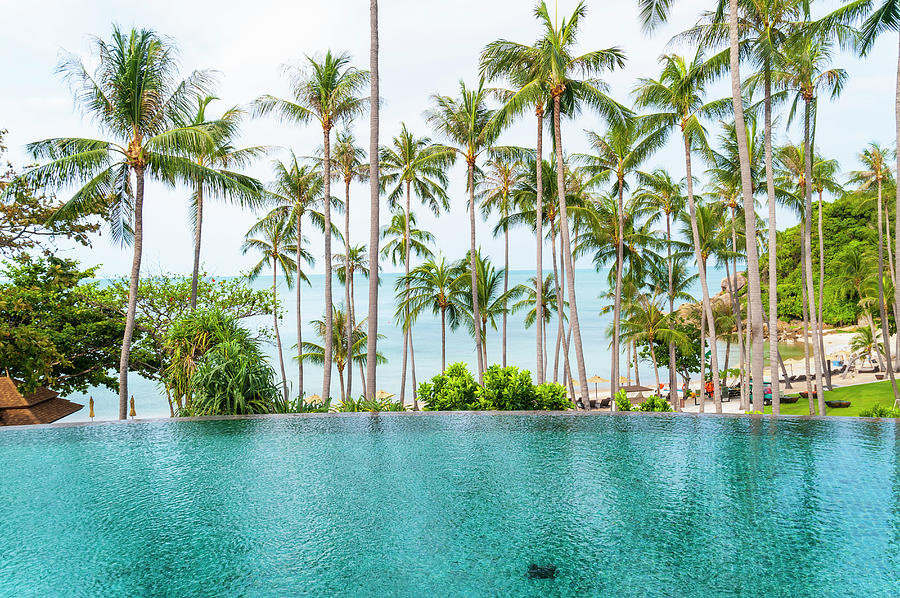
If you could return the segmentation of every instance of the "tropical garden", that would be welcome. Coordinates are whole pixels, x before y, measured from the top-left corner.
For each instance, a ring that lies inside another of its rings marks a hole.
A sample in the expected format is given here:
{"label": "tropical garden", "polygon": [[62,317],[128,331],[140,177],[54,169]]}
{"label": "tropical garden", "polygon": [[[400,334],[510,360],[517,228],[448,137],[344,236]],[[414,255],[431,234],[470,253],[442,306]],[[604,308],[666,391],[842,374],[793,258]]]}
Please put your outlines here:
{"label": "tropical garden", "polygon": [[[0,208],[0,252],[6,261],[0,276],[0,365],[30,389],[40,384],[70,392],[98,384],[119,392],[119,418],[127,418],[130,371],[159,383],[173,416],[329,411],[591,409],[586,352],[597,345],[610,352],[609,389],[619,410],[633,409],[620,387],[647,366],[658,393],[641,410],[681,410],[674,390],[707,381],[713,410],[721,413],[729,378],[738,379],[742,411],[763,412],[764,395],[747,390],[772,380],[772,414],[779,414],[786,324],[804,344],[805,414],[827,414],[824,395],[833,385],[824,337],[828,326],[855,326],[854,351],[876,358],[891,388],[871,414],[895,414],[900,401],[894,374],[900,367],[900,334],[891,346],[900,310],[900,232],[896,139],[875,140],[859,150],[857,164],[840,164],[816,143],[818,106],[837,98],[853,80],[835,61],[841,48],[866,56],[879,36],[898,31],[900,11],[893,0],[856,0],[824,15],[811,0],[718,0],[675,40],[678,51],[661,55],[656,72],[639,73],[631,90],[613,92],[603,77],[626,68],[628,56],[618,47],[597,48],[578,36],[586,19],[599,17],[581,1],[569,15],[554,14],[543,1],[533,8],[537,39],[498,39],[486,45],[459,85],[422,98],[427,130],[400,124],[396,137],[380,138],[377,3],[372,0],[372,51],[367,68],[342,50],[324,50],[284,69],[285,93],[263,93],[219,112],[214,71],[180,72],[174,41],[153,30],[117,28],[93,43],[91,56],[64,55],[58,66],[96,137],[35,140],[26,147],[35,164],[3,172]],[[189,202],[194,263],[190,276],[149,274],[142,265],[149,180],[177,189]],[[217,280],[203,271],[203,219],[223,201],[246,209],[244,252],[255,264],[243,277]],[[95,269],[55,255],[50,238],[62,236],[87,245],[100,230],[132,255],[129,276],[98,282]],[[321,145],[280,152],[269,146],[242,146],[240,127],[252,118],[321,132]],[[467,252],[445,256],[436,233],[418,225],[424,212],[439,216],[455,208],[467,210]],[[601,315],[579,309],[578,278],[603,277],[609,290],[601,299],[612,321],[602,338],[586,338],[587,323]],[[441,368],[418,380],[415,351],[423,318],[439,321]],[[527,234],[534,246],[533,274],[527,283],[510,284],[510,234]],[[378,306],[389,302],[403,338],[399,359],[379,351]],[[508,364],[507,338],[513,314],[533,333],[533,360]],[[649,36],[678,4],[667,0],[637,0]],[[476,231],[480,219],[505,246],[501,257],[483,252]],[[314,265],[322,266],[324,304],[303,301]],[[385,366],[401,371],[397,394],[379,394],[378,373]],[[534,142],[524,146],[507,142],[507,131],[522,120],[534,128]],[[358,209],[370,215],[369,238],[351,238],[350,218]],[[674,142],[682,155],[665,169],[651,167],[655,155]],[[268,180],[247,175],[247,166],[270,161]],[[723,293],[711,293],[713,268],[726,271]],[[394,285],[380,285],[387,264],[402,270]],[[295,300],[290,314],[278,295],[279,284],[290,288]],[[352,131],[369,116],[368,148]],[[449,192],[452,176],[464,176],[464,197]],[[370,188],[369,205],[350,191],[360,182]],[[797,226],[778,229],[778,214],[794,214]],[[603,122],[597,130],[582,130],[586,112]],[[447,339],[458,329],[471,339],[465,348]],[[296,327],[296,345],[282,342],[284,326]],[[588,151],[570,151],[574,136],[584,136]],[[304,365],[321,367],[322,379],[304,377]],[[357,305],[357,284],[368,289],[367,305]],[[474,373],[458,361],[470,352],[475,354]],[[731,95],[719,98],[713,90],[730,81]],[[499,339],[500,354],[489,352],[487,339]],[[273,344],[276,358],[270,364],[264,348]],[[303,323],[311,323],[314,337],[303,337]],[[321,245],[310,242],[310,229],[323,237]],[[580,259],[595,271],[575,269]]]}

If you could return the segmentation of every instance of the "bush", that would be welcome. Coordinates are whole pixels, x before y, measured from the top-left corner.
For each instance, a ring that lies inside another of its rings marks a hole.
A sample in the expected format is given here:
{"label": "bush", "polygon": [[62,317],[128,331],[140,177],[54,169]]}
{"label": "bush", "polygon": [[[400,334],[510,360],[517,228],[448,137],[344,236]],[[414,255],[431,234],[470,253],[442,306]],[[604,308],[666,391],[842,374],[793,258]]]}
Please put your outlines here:
{"label": "bush", "polygon": [[476,396],[478,385],[463,363],[454,363],[447,367],[446,371],[433,377],[430,383],[426,382],[421,383],[418,390],[418,399],[426,403],[424,409],[435,411],[469,410],[478,409]]}
{"label": "bush", "polygon": [[636,406],[635,410],[645,412],[671,412],[674,410],[667,401],[658,395],[651,395],[641,405]]}
{"label": "bush", "polygon": [[900,418],[900,409],[879,404],[875,404],[874,406],[860,412],[860,417],[887,418]]}
{"label": "bush", "polygon": [[626,393],[623,389],[619,389],[616,393],[614,397],[617,411],[632,411],[633,407],[631,402]]}
{"label": "bush", "polygon": [[571,409],[573,406],[567,395],[567,391],[563,385],[555,383],[545,383],[535,387],[534,406],[534,410],[539,410],[558,411]]}
{"label": "bush", "polygon": [[398,401],[390,401],[389,399],[379,400],[367,400],[364,396],[356,400],[349,398],[340,402],[334,410],[336,412],[399,412],[406,411],[406,407]]}
{"label": "bush", "polygon": [[301,397],[291,400],[286,400],[280,394],[273,402],[271,409],[271,413],[276,414],[318,413],[327,413],[330,409],[330,400],[307,402]]}
{"label": "bush", "polygon": [[419,386],[418,398],[426,404],[424,409],[434,411],[475,410],[496,410],[501,411],[524,410],[565,410],[572,407],[564,387],[558,384],[548,383],[536,387],[532,382],[530,372],[513,367],[490,366],[485,373],[483,386],[479,386],[463,364],[458,362],[448,367],[445,373],[435,376],[430,383],[423,383]]}

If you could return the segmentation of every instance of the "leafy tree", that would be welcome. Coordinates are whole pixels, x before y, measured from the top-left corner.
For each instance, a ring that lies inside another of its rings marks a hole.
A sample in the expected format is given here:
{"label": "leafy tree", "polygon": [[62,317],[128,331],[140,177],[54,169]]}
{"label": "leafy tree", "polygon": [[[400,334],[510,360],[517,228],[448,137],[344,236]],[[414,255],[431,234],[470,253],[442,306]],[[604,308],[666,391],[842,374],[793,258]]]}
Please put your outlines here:
{"label": "leafy tree", "polygon": [[53,256],[35,257],[22,253],[11,261],[4,262],[0,274],[0,301],[0,364],[13,377],[23,381],[25,391],[30,392],[40,384],[64,394],[86,390],[89,386],[102,385],[117,391],[117,380],[109,374],[117,362],[115,346],[123,331],[125,321],[111,303],[94,301],[99,284],[88,281],[96,274],[96,268],[80,269],[77,262]]}

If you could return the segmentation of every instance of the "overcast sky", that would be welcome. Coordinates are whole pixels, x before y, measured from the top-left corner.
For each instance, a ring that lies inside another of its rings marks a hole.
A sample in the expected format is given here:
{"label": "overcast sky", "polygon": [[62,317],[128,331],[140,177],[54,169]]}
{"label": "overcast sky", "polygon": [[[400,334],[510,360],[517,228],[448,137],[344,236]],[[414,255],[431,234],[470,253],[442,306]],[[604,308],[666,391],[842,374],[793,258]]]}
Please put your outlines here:
{"label": "overcast sky", "polygon": [[[124,28],[149,27],[176,40],[183,71],[209,67],[220,72],[219,101],[209,109],[215,114],[230,106],[248,103],[262,93],[287,94],[280,66],[329,49],[350,52],[359,68],[368,68],[369,26],[367,0],[218,2],[163,1],[126,3],[101,0],[83,3],[0,0],[5,23],[0,41],[0,128],[8,129],[9,158],[21,165],[27,161],[23,146],[30,141],[57,136],[96,136],[96,128],[75,109],[70,93],[55,71],[61,49],[89,58],[91,36],[109,37],[113,22]],[[475,83],[479,51],[498,37],[529,43],[539,34],[531,0],[382,0],[380,8],[382,121],[381,143],[388,143],[404,121],[414,133],[432,135],[422,116],[432,93],[456,94],[459,79]],[[893,145],[896,40],[884,38],[864,62],[844,53],[836,57],[835,65],[849,70],[850,80],[841,98],[835,103],[821,102],[817,144],[828,157],[838,158],[846,171],[856,168],[856,154],[870,140]],[[712,6],[712,1],[681,0],[671,23],[650,38],[641,33],[634,2],[590,0],[579,43],[583,51],[619,45],[628,57],[626,69],[605,75],[614,97],[627,103],[637,78],[657,74],[657,60],[674,34],[693,24],[702,10]],[[172,190],[150,183],[145,200],[145,269],[189,273],[192,257],[192,239],[187,212],[187,189]],[[208,207],[204,230],[203,261],[209,273],[231,276],[249,268],[253,257],[240,254],[242,236],[255,220],[254,214],[219,203]],[[258,162],[249,172],[266,181],[272,158],[283,157],[288,148],[309,156],[321,142],[321,128],[277,124],[269,119],[246,122],[241,141],[243,145],[265,144],[285,148]],[[451,173],[451,211],[437,221],[422,209],[417,209],[420,224],[436,234],[439,248],[449,257],[461,257],[468,244],[464,167],[458,164]],[[90,264],[102,264],[102,275],[125,274],[130,268],[130,252],[111,244],[104,235],[89,249],[60,246],[63,251]],[[363,243],[368,237],[368,186],[356,185],[351,190],[352,242]],[[588,113],[576,122],[564,122],[564,145],[567,152],[586,151],[584,129],[602,130],[602,123]],[[533,239],[521,230],[512,235],[511,268],[533,268]],[[675,143],[656,155],[649,166],[667,167],[675,176],[683,176],[683,157]],[[533,145],[534,123],[529,119],[505,133],[502,144]],[[498,260],[502,259],[502,242],[490,238],[491,223],[479,223],[479,243]],[[352,127],[362,146],[368,148],[368,117]],[[575,0],[558,1],[559,16],[567,14],[575,7]],[[777,133],[780,141],[800,139],[798,130]],[[820,0],[815,9],[823,13],[839,3]],[[320,256],[321,237],[312,237],[311,249]],[[712,92],[724,96],[729,90],[723,81]],[[710,134],[718,134],[717,123],[709,123]]]}

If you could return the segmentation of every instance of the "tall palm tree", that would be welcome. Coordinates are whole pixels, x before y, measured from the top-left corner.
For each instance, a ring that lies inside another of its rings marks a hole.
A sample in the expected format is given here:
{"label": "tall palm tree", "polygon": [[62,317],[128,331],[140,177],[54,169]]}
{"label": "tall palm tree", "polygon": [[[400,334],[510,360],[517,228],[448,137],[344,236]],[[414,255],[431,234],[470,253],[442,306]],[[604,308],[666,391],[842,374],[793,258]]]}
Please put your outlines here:
{"label": "tall palm tree", "polygon": [[[602,72],[624,66],[624,55],[618,47],[576,54],[575,47],[580,25],[587,12],[586,3],[581,0],[569,18],[557,23],[550,15],[545,2],[541,2],[535,9],[535,15],[541,25],[542,33],[535,45],[536,64],[540,64],[541,73],[552,100],[552,117],[557,168],[557,192],[559,208],[561,244],[569,303],[569,321],[575,350],[579,384],[582,389],[588,389],[581,332],[578,316],[571,242],[566,201],[561,120],[563,111],[570,116],[576,116],[584,105],[589,106],[612,123],[617,123],[629,117],[628,110],[607,96],[605,83],[595,77]],[[587,78],[577,79],[578,74]]]}
{"label": "tall palm tree", "polygon": [[[323,132],[323,167],[324,197],[331,198],[331,131],[336,123],[348,121],[363,111],[368,104],[368,100],[359,95],[369,79],[369,72],[352,67],[348,53],[334,54],[329,50],[320,61],[308,56],[305,69],[298,66],[287,66],[283,69],[288,76],[291,98],[286,99],[267,94],[255,99],[254,111],[257,116],[274,115],[283,121],[305,124],[313,120],[320,124]],[[324,339],[325,347],[322,397],[330,396],[331,371],[332,315],[332,259],[331,236],[325,233],[324,244],[325,282],[324,289],[326,335]],[[325,231],[331,231],[330,201],[325,201],[323,210]]]}
{"label": "tall palm tree", "polygon": [[[349,322],[354,322],[356,313],[355,302],[355,276],[358,272],[365,278],[369,277],[368,259],[366,249],[364,245],[349,247],[347,253],[334,255],[336,273],[339,281],[345,285],[347,302],[345,306]],[[347,346],[344,350],[347,357],[349,374],[346,385],[348,397],[352,392],[352,365],[354,353],[349,345],[352,341],[353,335],[349,324],[343,332]],[[363,378],[363,387],[365,386]]]}
{"label": "tall palm tree", "polygon": [[[369,278],[368,313],[367,354],[373,355],[377,354],[378,304],[379,272],[380,199],[379,164],[379,105],[380,99],[378,19],[378,0],[370,0],[370,131],[369,145],[370,212],[369,262],[372,273]],[[367,363],[367,368],[365,396],[369,400],[374,400],[376,391],[376,371],[377,359]]]}
{"label": "tall palm tree", "polygon": [[[509,291],[509,227],[506,219],[513,209],[511,194],[522,175],[521,162],[497,157],[488,163],[488,169],[479,182],[479,193],[481,200],[481,213],[486,217],[493,211],[498,211],[500,220],[495,230],[495,234],[502,230],[504,238],[504,295]],[[502,366],[506,368],[507,360],[507,311],[503,314],[501,347],[502,359]]]}
{"label": "tall palm tree", "polygon": [[191,309],[196,308],[200,261],[204,202],[213,190],[211,183],[218,187],[222,181],[233,181],[232,184],[216,189],[224,198],[246,207],[254,207],[259,205],[262,195],[262,185],[258,180],[231,170],[235,167],[246,167],[253,159],[262,155],[267,149],[263,146],[258,146],[238,149],[233,146],[238,133],[238,127],[244,111],[236,107],[230,108],[218,119],[208,120],[206,114],[207,106],[217,98],[211,95],[207,95],[198,99],[197,107],[190,124],[198,127],[208,123],[213,124],[217,133],[214,143],[211,147],[199,152],[187,152],[187,156],[203,167],[215,169],[220,176],[214,181],[207,181],[201,172],[193,185],[190,210],[194,226],[194,255],[190,301]]}
{"label": "tall palm tree", "polygon": [[[255,280],[267,266],[272,268],[273,323],[279,359],[284,399],[288,400],[288,389],[280,333],[278,325],[279,316],[277,287],[279,270],[283,273],[288,289],[295,283],[295,274],[299,274],[300,280],[308,282],[305,274],[299,268],[292,255],[298,253],[298,245],[302,245],[302,240],[296,237],[292,221],[285,219],[264,218],[248,231],[241,249],[244,254],[252,250],[258,252],[261,258],[249,271],[248,276],[250,280]],[[304,250],[300,249],[299,253],[306,263],[311,264],[311,256]]]}
{"label": "tall palm tree", "polygon": [[890,168],[887,162],[892,156],[890,151],[883,148],[873,142],[860,154],[859,158],[864,170],[851,173],[850,182],[859,184],[859,189],[863,191],[875,185],[877,192],[877,202],[878,254],[878,266],[876,277],[878,288],[878,301],[884,347],[885,362],[894,395],[895,401],[900,401],[890,350],[888,323],[885,305],[884,278],[884,247],[882,197],[885,180],[891,178]]}
{"label": "tall palm tree", "polygon": [[[674,287],[673,252],[674,247],[671,229],[673,218],[678,218],[684,209],[685,201],[684,191],[685,181],[675,181],[667,171],[661,169],[657,169],[649,173],[639,173],[639,179],[641,187],[636,196],[646,204],[655,208],[655,216],[651,216],[651,222],[662,215],[666,224],[666,251],[668,312],[671,318],[674,311],[675,291]],[[668,342],[669,368],[669,386],[670,390],[673,394],[677,388],[675,361],[675,342],[673,338]],[[680,401],[672,400],[675,411],[681,411]]]}
{"label": "tall palm tree", "polygon": [[[695,257],[698,264],[703,303],[702,307],[708,324],[712,348],[711,359],[714,404],[717,412],[721,412],[721,400],[716,349],[716,332],[708,290],[705,264],[701,258],[700,237],[697,229],[696,206],[693,189],[692,156],[694,151],[708,152],[708,142],[700,119],[724,114],[728,108],[726,99],[704,102],[705,87],[709,77],[702,53],[698,51],[691,61],[676,55],[666,55],[661,58],[663,68],[658,79],[641,78],[635,92],[637,105],[657,109],[658,113],[645,117],[651,122],[667,131],[677,128],[682,132],[685,162],[687,199]],[[762,393],[757,393],[759,401],[758,410],[762,411]],[[761,370],[757,379],[761,384],[762,376]],[[761,360],[762,349],[756,353]],[[745,133],[739,130],[738,135]]]}
{"label": "tall palm tree", "polygon": [[179,183],[192,184],[201,175],[218,191],[238,186],[236,181],[183,156],[187,153],[211,152],[219,133],[217,124],[189,125],[190,114],[198,99],[208,94],[212,79],[207,71],[196,71],[183,80],[178,79],[175,47],[152,30],[135,28],[125,33],[115,26],[109,42],[95,37],[92,42],[97,64],[93,74],[78,56],[68,53],[61,59],[58,69],[66,78],[80,107],[96,121],[107,138],[53,138],[29,144],[27,148],[35,160],[47,162],[26,171],[4,193],[10,193],[20,184],[52,190],[79,187],[56,213],[52,220],[71,218],[89,214],[102,214],[109,224],[113,239],[133,247],[127,311],[119,367],[119,419],[127,418],[128,375],[144,236],[143,214],[146,177],[172,185]]}
{"label": "tall palm tree", "polygon": [[826,69],[834,50],[834,43],[817,28],[810,26],[801,29],[791,39],[788,49],[777,65],[774,77],[777,85],[795,94],[789,120],[790,121],[802,100],[803,108],[805,183],[804,193],[805,235],[805,251],[803,256],[806,273],[805,285],[811,308],[810,312],[811,326],[814,331],[813,348],[816,378],[819,382],[816,387],[820,413],[825,413],[823,375],[824,358],[818,325],[818,316],[814,308],[815,302],[811,255],[812,201],[813,184],[812,179],[813,149],[815,142],[815,126],[818,95],[819,91],[827,91],[834,99],[840,94],[848,74],[841,69]]}
{"label": "tall palm tree", "polygon": [[[818,337],[824,370],[825,381],[828,388],[832,389],[831,371],[826,355],[823,337],[824,333],[824,291],[825,269],[825,246],[823,224],[823,195],[825,191],[834,194],[839,193],[843,190],[838,178],[841,172],[839,162],[833,159],[824,159],[814,153],[814,161],[812,165],[812,187],[818,198],[817,209],[818,265],[819,274],[818,285]],[[890,243],[888,237],[888,249]]]}
{"label": "tall palm tree", "polygon": [[623,337],[630,341],[648,345],[654,370],[657,389],[663,388],[660,384],[659,371],[655,348],[656,339],[670,343],[674,343],[682,347],[688,342],[685,334],[674,328],[671,324],[671,315],[665,312],[660,304],[658,294],[649,295],[641,293],[632,301],[628,316],[622,323],[623,329]]}
{"label": "tall palm tree", "polygon": [[[350,240],[350,192],[351,184],[356,180],[362,181],[368,178],[369,174],[365,150],[357,146],[352,133],[348,132],[337,132],[332,160],[335,178],[342,181],[345,186],[344,213],[344,257],[353,255]],[[349,316],[346,320],[346,326],[351,326],[355,319],[352,307],[353,300],[352,293],[352,267],[351,277],[338,279],[345,284],[345,303],[347,307]],[[349,360],[348,370],[351,374],[348,378],[348,395],[352,387],[352,352],[348,346],[345,352]],[[349,328],[343,333],[347,343],[351,343],[352,337],[351,332]],[[361,259],[357,253],[356,258]]]}
{"label": "tall palm tree", "polygon": [[[475,174],[478,159],[492,148],[501,131],[501,122],[496,117],[496,111],[487,107],[488,94],[482,79],[476,88],[469,89],[461,80],[458,99],[434,94],[432,98],[433,107],[427,113],[427,119],[434,129],[454,144],[452,150],[467,162],[467,189],[469,196],[470,244],[470,270],[472,305],[475,321],[480,321],[480,309],[478,298],[476,263]],[[474,333],[477,358],[478,380],[482,383],[484,370],[482,340],[479,326],[475,326]]]}
{"label": "tall palm tree", "polygon": [[[538,285],[532,276],[531,285],[519,285],[522,289],[522,297],[510,307],[510,313],[516,313],[523,310],[527,310],[524,317],[523,322],[526,329],[537,324],[544,329],[541,338],[546,340],[546,328],[556,314],[564,315],[565,303],[561,312],[557,307],[558,293],[554,292],[555,283],[552,274],[548,274],[540,288],[544,296],[539,301],[537,297]],[[546,347],[542,347],[542,356],[545,360],[537,367],[546,371],[546,359],[547,354]],[[541,307],[542,318],[539,324],[537,316],[539,303]]]}
{"label": "tall palm tree", "polygon": [[616,196],[616,207],[609,211],[617,217],[609,229],[614,231],[616,257],[615,262],[616,269],[612,337],[611,391],[614,395],[618,389],[620,348],[619,343],[623,282],[623,276],[627,210],[625,206],[624,193],[628,186],[628,181],[665,141],[665,135],[662,129],[651,130],[644,126],[647,121],[635,118],[629,118],[621,121],[611,121],[608,131],[603,136],[593,132],[586,133],[593,153],[588,155],[580,154],[575,157],[583,164],[583,170],[590,176],[589,185],[597,185],[612,179]]}
{"label": "tall palm tree", "polygon": [[460,281],[465,272],[460,270],[457,265],[448,263],[443,256],[430,258],[415,268],[407,275],[397,281],[395,290],[399,292],[402,290],[404,299],[397,307],[397,317],[408,311],[410,317],[417,318],[422,312],[429,310],[436,315],[440,314],[441,326],[441,349],[442,371],[446,370],[446,332],[448,324],[453,331],[461,323],[461,314],[457,304],[453,299],[460,294]]}
{"label": "tall palm tree", "polygon": [[[410,242],[411,204],[413,190],[418,199],[436,215],[449,208],[449,199],[445,190],[448,183],[446,171],[455,160],[456,154],[450,149],[434,143],[427,137],[418,138],[402,124],[400,134],[393,138],[392,145],[380,148],[381,184],[388,193],[388,202],[393,212],[402,209],[406,228],[403,233],[403,243],[405,276],[409,276],[411,247]],[[404,333],[400,401],[405,399],[406,365],[407,355],[412,349],[409,327],[404,327]],[[400,202],[404,196],[406,201],[402,208]]]}
{"label": "tall palm tree", "polygon": [[[274,179],[269,185],[268,191],[269,201],[274,204],[265,218],[277,221],[288,221],[294,224],[294,233],[297,240],[302,238],[303,222],[307,219],[321,231],[325,231],[324,216],[319,209],[324,202],[323,192],[324,184],[321,173],[315,166],[301,163],[292,151],[288,161],[273,161]],[[299,352],[302,345],[301,286],[298,281],[296,288],[296,323]],[[298,392],[301,397],[305,394],[303,361],[298,359]],[[301,282],[302,248],[298,243],[294,260],[297,268],[296,279]],[[332,208],[340,205],[337,200],[332,200]],[[332,235],[337,229],[332,224]]]}

